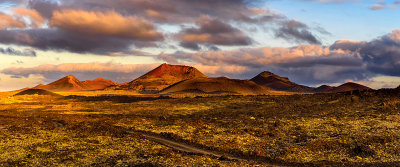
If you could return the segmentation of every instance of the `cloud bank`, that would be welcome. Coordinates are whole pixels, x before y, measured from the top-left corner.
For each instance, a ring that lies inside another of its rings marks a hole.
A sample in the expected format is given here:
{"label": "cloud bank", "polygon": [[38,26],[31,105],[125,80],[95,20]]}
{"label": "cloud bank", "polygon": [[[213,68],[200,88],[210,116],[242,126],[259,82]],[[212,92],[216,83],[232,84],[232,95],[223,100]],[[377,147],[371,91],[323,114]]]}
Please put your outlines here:
{"label": "cloud bank", "polygon": [[37,55],[35,51],[31,49],[25,49],[21,51],[22,50],[17,50],[11,47],[7,47],[9,48],[0,48],[0,53],[2,54],[14,56],[21,56],[36,57]]}
{"label": "cloud bank", "polygon": [[[262,1],[254,0],[169,0],[156,0],[152,1],[134,0],[99,0],[95,1],[89,0],[63,0],[59,1],[37,0],[21,1],[21,6],[15,8],[8,14],[0,13],[0,43],[27,46],[43,50],[67,51],[81,53],[91,53],[103,55],[109,55],[115,52],[125,53],[133,49],[148,47],[157,47],[169,45],[167,41],[175,41],[182,48],[194,50],[218,50],[220,46],[247,46],[256,42],[245,31],[247,27],[257,27],[269,30],[265,33],[272,32],[277,38],[281,38],[291,43],[302,43],[317,44],[321,43],[318,36],[320,32],[309,26],[267,9],[261,9],[256,7]],[[181,27],[179,34],[164,34],[161,28],[162,25]]]}

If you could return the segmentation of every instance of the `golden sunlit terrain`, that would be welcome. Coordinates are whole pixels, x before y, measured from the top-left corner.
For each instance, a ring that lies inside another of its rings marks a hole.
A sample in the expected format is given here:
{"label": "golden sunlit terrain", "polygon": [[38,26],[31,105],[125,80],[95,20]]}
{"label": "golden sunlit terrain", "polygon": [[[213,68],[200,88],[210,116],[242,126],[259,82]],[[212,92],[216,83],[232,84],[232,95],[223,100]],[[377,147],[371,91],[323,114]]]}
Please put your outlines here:
{"label": "golden sunlit terrain", "polygon": [[[12,96],[14,93],[0,93],[0,166],[165,166],[241,166],[252,165],[269,166],[273,165],[302,166],[322,165],[337,166],[392,166],[400,162],[400,92],[393,90],[372,90],[330,94],[274,95],[245,96],[237,95],[177,98],[166,96],[135,96],[127,91],[121,96],[122,92],[102,91],[57,93],[64,96],[46,95],[30,95]],[[157,136],[166,140],[184,144],[225,156],[220,157],[204,154],[181,151],[164,143],[153,140],[144,134]],[[227,157],[237,157],[232,159]]]}

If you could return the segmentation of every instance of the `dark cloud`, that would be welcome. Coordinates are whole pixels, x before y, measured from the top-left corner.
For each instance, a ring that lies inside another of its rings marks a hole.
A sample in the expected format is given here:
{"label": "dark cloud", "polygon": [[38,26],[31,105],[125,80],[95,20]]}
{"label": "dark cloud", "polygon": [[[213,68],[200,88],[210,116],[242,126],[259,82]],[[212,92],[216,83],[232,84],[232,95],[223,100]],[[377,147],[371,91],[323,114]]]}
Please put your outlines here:
{"label": "dark cloud", "polygon": [[365,66],[367,67],[368,71],[379,74],[386,75],[396,76],[400,76],[400,30],[394,30],[392,33],[368,42],[346,41],[339,41],[330,47],[333,49],[339,49],[352,51],[358,54],[363,60]]}
{"label": "dark cloud", "polygon": [[0,53],[3,54],[14,56],[23,56],[36,57],[37,55],[35,51],[31,49],[19,50],[14,49],[14,48],[9,47],[7,48],[0,48]]}
{"label": "dark cloud", "polygon": [[245,34],[240,30],[236,28],[232,27],[232,26],[217,19],[212,19],[206,16],[205,16],[197,21],[198,28],[191,28],[183,29],[181,33],[178,35],[180,40],[182,40],[181,46],[189,48],[193,50],[199,50],[200,48],[197,44],[206,44],[211,45],[209,44],[220,45],[249,45],[253,43],[252,39]]}
{"label": "dark cloud", "polygon": [[55,16],[50,21],[50,28],[20,29],[0,30],[0,43],[7,44],[14,44],[33,47],[44,50],[63,50],[81,53],[92,53],[104,55],[108,55],[112,52],[122,52],[130,50],[130,47],[133,45],[139,48],[144,47],[153,47],[157,45],[154,42],[163,40],[163,36],[160,32],[156,31],[152,23],[142,18],[130,17],[126,17],[114,12],[101,13],[103,12],[90,12],[79,10],[63,10],[54,12]]}
{"label": "dark cloud", "polygon": [[26,2],[29,0],[0,0],[0,3],[21,3]]}
{"label": "dark cloud", "polygon": [[392,38],[394,34],[391,34],[365,44],[360,51],[360,54],[365,62],[367,62],[367,68],[371,71],[382,74],[387,75],[396,76],[400,76],[400,43],[398,39]]}
{"label": "dark cloud", "polygon": [[53,12],[59,9],[60,9],[59,4],[55,2],[48,0],[30,0],[28,4],[28,7],[37,11],[44,17],[48,19],[49,19],[53,16]]}
{"label": "dark cloud", "polygon": [[321,43],[314,34],[310,31],[308,26],[302,23],[297,21],[292,20],[286,22],[275,32],[275,36],[281,38],[285,39],[289,41],[293,41],[297,43],[302,43],[317,44],[321,44]]}
{"label": "dark cloud", "polygon": [[193,42],[180,42],[180,46],[182,46],[182,47],[196,51],[202,50],[201,49],[201,48],[197,43]]}
{"label": "dark cloud", "polygon": [[25,45],[33,47],[44,50],[65,50],[73,52],[82,53],[87,53],[87,52],[100,54],[107,55],[111,52],[115,52],[124,50],[128,49],[132,42],[131,40],[109,37],[93,36],[89,37],[78,34],[72,32],[59,29],[30,29],[28,30],[0,30],[0,42],[3,43],[21,45]]}
{"label": "dark cloud", "polygon": [[257,22],[258,18],[252,18],[258,13],[248,6],[256,6],[252,4],[257,4],[261,1],[255,0],[179,0],[154,0],[150,1],[136,0],[115,0],[111,1],[107,0],[64,0],[61,6],[64,8],[69,8],[91,10],[103,10],[116,9],[124,14],[133,14],[151,18],[155,18],[148,15],[150,10],[163,16],[164,16],[164,19],[155,19],[159,21],[163,21],[179,23],[186,22],[192,22],[197,19],[199,15],[207,15],[225,20],[233,20],[251,22]]}
{"label": "dark cloud", "polygon": [[331,48],[329,49],[335,50],[339,49],[344,50],[346,50],[354,52],[358,51],[367,43],[364,41],[356,41],[344,40],[340,40],[338,41],[337,41],[329,47]]}

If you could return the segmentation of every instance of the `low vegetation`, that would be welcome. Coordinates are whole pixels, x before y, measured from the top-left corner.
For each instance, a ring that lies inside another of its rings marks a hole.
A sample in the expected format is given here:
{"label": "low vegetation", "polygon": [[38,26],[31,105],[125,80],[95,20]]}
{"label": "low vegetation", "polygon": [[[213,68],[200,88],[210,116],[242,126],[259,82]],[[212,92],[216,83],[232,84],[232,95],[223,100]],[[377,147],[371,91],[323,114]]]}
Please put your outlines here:
{"label": "low vegetation", "polygon": [[[309,165],[347,166],[376,165],[386,166],[400,163],[400,93],[390,90],[356,92],[349,93],[264,96],[243,96],[233,95],[209,97],[175,98],[165,97],[141,97],[129,95],[122,96],[118,95],[86,96],[82,93],[77,96],[61,93],[65,98],[56,98],[52,96],[30,95],[16,96],[0,95],[0,165],[5,166],[52,166],[56,165],[75,166],[132,166],[136,165],[149,166],[231,166],[283,164],[296,166]],[[148,140],[139,134],[131,134],[130,131],[134,131],[158,134],[167,138],[209,150],[238,156],[249,161],[226,160],[216,157],[179,152],[170,148]]]}

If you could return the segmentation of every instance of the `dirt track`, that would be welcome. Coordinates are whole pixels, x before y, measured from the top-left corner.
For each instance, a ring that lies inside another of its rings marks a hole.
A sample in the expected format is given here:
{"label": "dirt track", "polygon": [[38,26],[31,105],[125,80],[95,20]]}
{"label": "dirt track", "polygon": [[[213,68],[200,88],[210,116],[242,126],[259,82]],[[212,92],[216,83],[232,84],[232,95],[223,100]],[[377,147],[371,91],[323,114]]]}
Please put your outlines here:
{"label": "dirt track", "polygon": [[164,138],[154,135],[148,134],[141,132],[136,132],[128,131],[128,133],[133,134],[139,134],[143,136],[143,137],[147,139],[161,144],[172,148],[176,150],[184,152],[197,154],[210,155],[216,157],[223,158],[227,160],[248,161],[245,159],[241,158],[230,155],[222,154],[199,148],[182,143],[178,142],[168,139]]}

